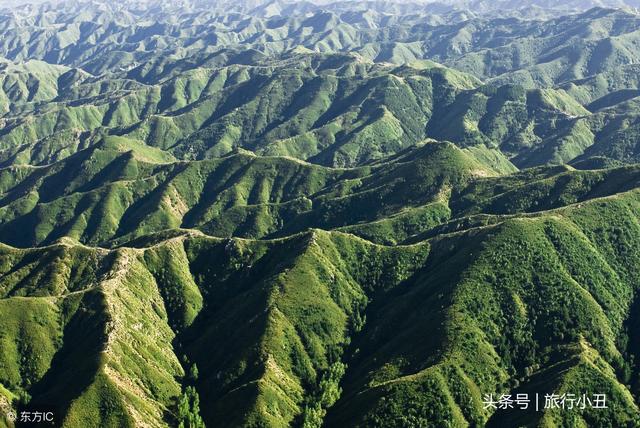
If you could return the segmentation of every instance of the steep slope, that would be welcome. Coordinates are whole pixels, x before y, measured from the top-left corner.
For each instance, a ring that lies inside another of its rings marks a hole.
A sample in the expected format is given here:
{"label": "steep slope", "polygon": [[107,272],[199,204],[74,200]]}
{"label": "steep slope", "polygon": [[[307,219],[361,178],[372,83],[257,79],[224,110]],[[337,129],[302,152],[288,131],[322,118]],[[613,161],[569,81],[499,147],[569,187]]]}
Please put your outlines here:
{"label": "steep slope", "polygon": [[[523,425],[532,426],[631,426],[639,420],[637,407],[625,384],[631,379],[625,366],[628,332],[624,314],[633,306],[637,273],[627,268],[638,255],[632,244],[639,232],[636,214],[638,199],[636,191],[624,197],[604,200],[534,218],[506,220],[500,224],[430,239],[432,252],[425,269],[408,285],[373,302],[366,312],[367,322],[360,336],[352,342],[342,397],[328,413],[327,426],[400,426],[430,424],[509,426]],[[594,410],[576,412],[557,410],[541,412],[496,412],[490,416],[482,409],[484,393],[549,392],[580,394],[593,388],[603,390],[617,411],[602,412]],[[597,219],[606,215],[606,227]]]}
{"label": "steep slope", "polygon": [[[175,228],[196,228],[216,236],[262,237],[267,235],[293,233],[312,227],[332,228],[380,219],[408,208],[445,200],[451,188],[464,187],[473,177],[496,175],[510,164],[493,164],[469,151],[463,151],[448,143],[430,142],[379,163],[364,167],[345,169],[326,168],[286,158],[264,157],[241,153],[222,158],[196,162],[151,163],[134,150],[122,152],[108,140],[98,146],[78,153],[60,162],[47,167],[13,166],[0,170],[1,202],[0,240],[18,246],[46,244],[66,236],[88,243],[106,245],[149,233]],[[418,232],[427,225],[418,224],[414,226]]]}
{"label": "steep slope", "polygon": [[[142,419],[161,426],[176,416],[175,400],[187,381],[184,373],[197,366],[196,388],[203,403],[216,403],[200,409],[205,422],[218,426],[265,424],[285,426],[297,419],[313,426],[323,420],[329,426],[432,424],[504,424],[505,418],[555,426],[577,423],[618,426],[636,423],[640,413],[625,383],[634,382],[638,372],[633,362],[635,330],[629,330],[638,277],[638,195],[635,191],[525,218],[504,219],[495,225],[442,235],[411,246],[381,247],[346,234],[315,230],[283,240],[265,241],[205,238],[191,233],[167,240],[160,236],[133,241],[134,248],[98,250],[67,243],[36,250],[3,249],[3,307],[9,312],[27,304],[29,318],[23,319],[13,312],[6,315],[39,336],[20,336],[18,330],[5,330],[6,350],[3,367],[30,367],[2,372],[1,384],[35,402],[56,396],[68,427],[87,417],[123,426]],[[607,393],[609,409],[572,412],[491,413],[483,409],[481,394],[536,390],[582,394]],[[88,382],[66,394],[55,393],[66,370],[82,354]],[[34,285],[54,271],[49,290]],[[80,333],[93,342],[71,347]],[[50,346],[33,349],[45,333]],[[16,365],[22,360],[35,361],[31,366]]]}
{"label": "steep slope", "polygon": [[[66,1],[36,5],[0,6],[0,319],[0,427],[14,428],[9,413],[46,407],[55,410],[56,425],[67,427],[455,427],[640,427],[640,289],[640,178],[638,48],[640,20],[635,9],[587,9],[594,6],[639,6],[615,1],[446,0],[438,3],[262,0]],[[552,393],[567,400],[605,394],[607,407],[546,408],[545,401]],[[525,394],[532,400],[527,410],[490,408],[486,396]]]}
{"label": "steep slope", "polygon": [[[15,95],[0,132],[0,159],[4,165],[23,164],[45,165],[97,144],[105,135],[120,136],[162,149],[183,160],[213,158],[227,154],[239,147],[264,155],[289,156],[328,166],[349,167],[359,165],[397,153],[427,137],[451,141],[462,147],[483,145],[498,149],[519,167],[562,163],[593,156],[606,156],[626,162],[638,161],[638,154],[633,141],[635,128],[625,125],[637,119],[632,99],[621,97],[613,88],[633,85],[622,77],[593,104],[585,93],[601,94],[587,82],[561,89],[525,89],[518,85],[483,85],[471,76],[425,61],[398,67],[371,63],[353,55],[294,54],[248,66],[235,65],[209,68],[182,61],[171,64],[155,64],[150,70],[169,70],[169,76],[147,76],[147,84],[127,78],[94,77],[77,70],[69,70],[55,79],[45,74],[41,81],[33,76],[34,86],[58,88],[47,102],[34,103]],[[568,91],[576,95],[595,111],[600,102],[605,108],[592,112],[569,95]]]}
{"label": "steep slope", "polygon": [[105,134],[124,136],[170,151],[182,159],[199,159],[224,155],[236,147],[242,147],[260,154],[285,155],[333,166],[351,166],[398,152],[425,138],[425,125],[435,110],[441,108],[460,92],[474,88],[480,84],[475,78],[432,64],[421,64],[418,68],[382,66],[363,61],[353,55],[294,55],[283,59],[253,66],[198,67],[184,70],[177,76],[141,84],[128,79],[94,78],[72,70],[57,79],[48,79],[39,86],[61,86],[59,93],[44,106],[16,102],[5,118],[0,137],[0,158],[6,163],[44,164],[57,160],[80,148],[88,147]]}
{"label": "steep slope", "polygon": [[[205,2],[160,2],[128,2],[119,8],[107,3],[91,3],[88,7],[73,2],[29,8],[26,12],[7,11],[3,14],[2,27],[5,36],[0,44],[0,55],[10,60],[24,61],[34,59],[83,69],[93,74],[121,72],[135,68],[161,57],[181,57],[215,53],[228,48],[258,51],[268,55],[279,54],[300,46],[318,52],[358,52],[371,60],[380,61],[406,62],[418,59],[432,59],[472,73],[479,77],[492,77],[513,72],[535,84],[564,81],[583,77],[636,61],[633,47],[639,20],[631,11],[599,8],[618,4],[595,3],[593,9],[587,10],[587,4],[577,5],[564,4],[565,14],[553,10],[555,3],[547,1],[528,15],[520,2],[471,2],[459,6],[470,8],[471,12],[457,10],[440,2],[435,4],[370,2],[366,11],[359,5],[345,1],[314,6],[311,2],[292,3],[276,1],[250,8],[243,4],[224,4]],[[499,10],[505,17],[496,16]]]}
{"label": "steep slope", "polygon": [[[301,414],[303,407],[315,405],[310,387],[331,364],[336,364],[348,332],[366,298],[360,284],[366,281],[397,282],[409,274],[404,259],[419,260],[420,246],[400,251],[382,248],[348,236],[311,232],[282,242],[228,241],[184,236],[143,249],[122,248],[111,252],[61,244],[37,250],[16,250],[3,246],[3,313],[17,325],[3,333],[4,352],[0,383],[30,403],[55,402],[66,425],[75,426],[88,419],[102,426],[125,426],[144,419],[151,427],[170,423],[176,416],[175,401],[182,391],[175,379],[185,379],[179,359],[197,364],[200,369],[199,393],[206,401],[215,398],[217,406],[208,406],[203,415],[208,420],[223,419],[232,426],[251,412],[256,421],[284,424]],[[254,319],[232,337],[224,326],[250,316]],[[46,291],[33,285],[51,270],[59,273],[49,281],[52,288]],[[301,277],[312,279],[315,289],[301,290],[298,286]],[[331,286],[320,279],[332,274],[337,281]],[[75,366],[75,376],[67,376],[75,364],[80,364],[82,377]],[[282,351],[283,343],[291,343],[292,353]],[[280,407],[279,413],[265,411],[263,407]],[[211,353],[210,342],[218,343],[218,352]],[[233,412],[218,413],[234,402]],[[31,260],[53,259],[45,266]],[[212,272],[209,260],[221,262]],[[255,266],[254,270],[241,269],[247,262]],[[249,342],[258,345],[247,355]],[[315,314],[306,309],[305,301],[313,306]],[[332,263],[318,264],[317,256]],[[363,263],[359,268],[351,262],[356,259]],[[292,326],[306,325],[301,331]]]}
{"label": "steep slope", "polygon": [[[58,421],[68,426],[80,426],[89,420],[100,426],[121,426],[144,420],[154,427],[166,423],[166,413],[171,399],[180,393],[180,386],[175,379],[184,373],[171,348],[174,334],[166,324],[166,315],[156,286],[149,273],[142,269],[133,252],[126,250],[109,253],[65,243],[40,250],[16,251],[4,246],[3,255],[2,283],[3,287],[2,314],[8,321],[3,340],[1,384],[23,397],[22,403],[44,403],[55,408]],[[40,286],[44,281],[46,288]]]}

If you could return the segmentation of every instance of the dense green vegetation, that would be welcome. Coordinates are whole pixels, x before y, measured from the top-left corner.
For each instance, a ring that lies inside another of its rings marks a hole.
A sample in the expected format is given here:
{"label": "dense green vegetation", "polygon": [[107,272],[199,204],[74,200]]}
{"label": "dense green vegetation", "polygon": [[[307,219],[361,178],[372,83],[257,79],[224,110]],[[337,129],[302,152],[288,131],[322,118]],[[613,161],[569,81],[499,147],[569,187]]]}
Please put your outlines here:
{"label": "dense green vegetation", "polygon": [[[482,409],[480,392],[535,388],[571,391],[584,388],[609,394],[609,411],[528,414],[534,422],[542,418],[564,427],[566,417],[584,421],[609,420],[613,427],[631,423],[640,415],[627,384],[637,373],[631,356],[634,332],[628,330],[630,311],[635,304],[640,233],[638,192],[634,190],[532,215],[502,217],[493,224],[441,234],[412,245],[380,246],[347,234],[316,230],[278,240],[211,239],[191,233],[143,238],[130,243],[134,248],[97,250],[66,242],[36,250],[3,249],[3,316],[25,334],[4,330],[2,385],[17,394],[25,393],[36,402],[52,395],[75,360],[87,369],[87,385],[78,385],[72,396],[56,396],[67,409],[65,420],[71,425],[82,418],[123,423],[128,418],[167,418],[193,421],[199,410],[205,422],[218,426],[235,426],[245,422],[283,426],[301,419],[311,426],[324,419],[328,425],[405,425],[450,420],[459,424],[492,422],[491,415]],[[182,360],[197,363],[197,375],[185,375]],[[183,393],[173,378],[187,378]],[[38,286],[45,277],[48,288]],[[89,413],[95,406],[103,413]]]}
{"label": "dense green vegetation", "polygon": [[[14,428],[8,413],[43,405],[55,408],[57,423],[65,427],[527,427],[640,427],[640,180],[638,39],[640,20],[631,2],[453,1],[443,3],[232,1],[169,2],[81,2],[0,8],[0,426]],[[484,403],[484,395],[517,394],[607,394],[607,409],[490,409]]]}
{"label": "dense green vegetation", "polygon": [[186,160],[212,158],[227,154],[239,147],[264,155],[289,156],[328,166],[353,166],[390,156],[426,138],[451,141],[462,147],[484,145],[498,150],[518,167],[568,163],[600,155],[630,163],[640,161],[637,139],[638,56],[636,47],[640,18],[624,10],[599,9],[543,20],[493,18],[489,15],[437,14],[425,25],[420,13],[410,15],[402,10],[364,12],[360,7],[335,4],[324,9],[274,3],[268,13],[260,7],[228,15],[217,9],[134,9],[116,12],[103,8],[52,7],[34,11],[37,21],[21,14],[5,14],[0,52],[0,165],[25,164],[46,165],[99,143],[106,135],[124,137],[132,144],[143,144],[164,150],[163,155]]}

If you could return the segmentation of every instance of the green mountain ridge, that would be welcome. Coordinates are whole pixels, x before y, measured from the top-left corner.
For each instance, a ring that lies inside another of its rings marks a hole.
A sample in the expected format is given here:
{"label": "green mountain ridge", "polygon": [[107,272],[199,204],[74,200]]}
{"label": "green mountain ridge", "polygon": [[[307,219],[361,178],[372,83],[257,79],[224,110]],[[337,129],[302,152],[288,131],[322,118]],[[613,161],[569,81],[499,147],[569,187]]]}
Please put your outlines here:
{"label": "green mountain ridge", "polygon": [[[460,424],[487,422],[489,416],[482,408],[481,391],[506,390],[544,378],[547,386],[569,391],[587,385],[607,393],[615,412],[560,413],[551,411],[527,417],[562,424],[571,420],[632,422],[639,411],[618,377],[628,351],[620,338],[632,303],[635,269],[629,270],[630,240],[638,239],[637,191],[626,196],[594,201],[534,218],[508,219],[495,225],[444,235],[412,246],[380,247],[349,235],[317,230],[277,241],[227,240],[185,235],[138,249],[97,250],[65,244],[31,250],[4,249],[5,311],[24,301],[34,322],[60,332],[54,312],[61,311],[68,323],[60,342],[35,354],[23,347],[3,357],[33,359],[33,369],[3,378],[10,388],[32,382],[34,394],[72,363],[74,350],[64,350],[65,338],[74,339],[78,326],[106,322],[107,336],[99,353],[95,379],[66,405],[65,421],[91,416],[92,420],[127,424],[127,418],[149,418],[170,406],[181,389],[171,377],[184,375],[177,356],[182,351],[199,367],[197,389],[203,401],[217,403],[202,412],[205,421],[226,427],[250,422],[284,426],[297,417],[311,420],[322,416],[329,405],[325,423],[331,426],[385,423],[392,426],[452,419]],[[423,324],[439,326],[431,341],[418,340]],[[158,346],[166,348],[167,363],[144,360],[144,351],[158,356]],[[113,400],[106,414],[82,414],[105,400]],[[89,304],[95,308],[81,324],[72,313]],[[409,318],[399,315],[415,304],[439,307],[439,311],[412,310]],[[593,218],[604,209],[611,214],[606,230]],[[269,301],[266,312],[251,317],[249,324],[237,323]],[[197,358],[209,343],[219,343],[218,352]],[[510,269],[489,275],[497,257]],[[486,319],[491,304],[507,318]],[[453,281],[447,276],[451,264],[464,267]],[[51,278],[49,292],[36,285],[44,274]],[[344,375],[340,397],[334,406],[337,383]],[[89,279],[102,270],[107,279],[101,282]],[[409,326],[401,336],[392,333],[403,325]],[[572,317],[563,319],[561,314],[571,306]],[[481,350],[470,360],[468,347]],[[592,263],[580,264],[585,251]],[[58,260],[50,263],[33,263],[44,258]],[[49,361],[61,364],[46,371]],[[262,331],[273,332],[256,342]],[[257,348],[247,348],[248,343],[262,343]],[[558,306],[548,306],[552,295]],[[566,368],[554,373],[556,364]],[[398,410],[409,403],[412,410]],[[138,344],[132,353],[131,340]]]}
{"label": "green mountain ridge", "polygon": [[[3,185],[1,209],[4,221],[0,228],[2,242],[25,246],[53,242],[65,235],[89,243],[98,244],[177,227],[198,228],[213,235],[259,237],[280,233],[291,233],[310,227],[330,228],[378,219],[412,206],[417,208],[428,202],[446,202],[446,193],[477,176],[497,175],[498,171],[476,159],[472,155],[449,144],[432,142],[378,165],[347,169],[326,168],[286,158],[263,157],[242,153],[215,160],[193,162],[149,163],[138,158],[134,152],[121,152],[106,148],[88,149],[49,167],[9,167],[0,172]],[[436,204],[437,218],[447,214]],[[62,181],[69,182],[64,189],[57,185]],[[398,189],[410,189],[411,193],[401,193]],[[30,236],[25,230],[34,231]]]}
{"label": "green mountain ridge", "polygon": [[[473,77],[430,62],[417,62],[398,67],[370,63],[352,55],[298,54],[255,66],[230,65],[219,68],[180,69],[180,73],[152,85],[129,80],[91,77],[76,70],[50,69],[38,63],[29,63],[25,67],[35,69],[11,88],[9,101],[10,111],[3,119],[4,128],[0,133],[0,157],[5,165],[21,163],[41,165],[59,160],[78,150],[95,145],[106,135],[116,135],[157,147],[183,160],[219,157],[239,147],[264,155],[289,156],[328,166],[355,166],[400,152],[426,138],[451,141],[463,147],[482,145],[498,149],[518,167],[563,163],[595,156],[603,156],[631,163],[638,161],[638,150],[634,143],[636,114],[630,105],[635,99],[617,98],[615,91],[585,105],[591,107],[609,97],[614,105],[591,113],[569,94],[600,91],[587,82],[562,89],[526,89],[516,85],[495,86],[483,84]],[[58,89],[40,102],[33,102],[45,88]],[[30,93],[26,84],[34,80],[39,91]],[[14,73],[5,71],[6,79]]]}
{"label": "green mountain ridge", "polygon": [[[431,59],[485,78],[514,73],[522,80],[523,76],[536,84],[562,83],[637,62],[634,46],[639,20],[633,11],[600,7],[552,18],[544,16],[527,19],[458,13],[441,14],[415,5],[389,11],[358,11],[357,3],[339,2],[318,7],[304,4],[274,9],[266,14],[258,8],[232,12],[223,5],[189,8],[185,5],[164,4],[116,10],[105,4],[77,5],[70,2],[57,7],[36,9],[25,19],[18,14],[5,13],[2,20],[4,35],[0,48],[0,55],[10,60],[23,61],[35,59],[84,69],[92,74],[115,73],[141,68],[158,57],[197,57],[220,53],[227,49],[254,50],[266,55],[281,54],[299,46],[322,53],[357,52],[370,60],[404,63],[419,59]],[[384,2],[368,2],[370,8],[385,7]],[[35,33],[42,37],[29,37]]]}
{"label": "green mountain ridge", "polygon": [[[66,427],[500,427],[640,427],[640,340],[640,177],[638,47],[640,20],[633,2],[550,1],[326,2],[180,0],[172,2],[126,0],[119,2],[65,0],[57,3],[0,7],[0,320],[0,428],[15,428],[10,413],[54,408],[56,425]],[[551,395],[606,394],[606,408],[535,408],[533,399]],[[486,396],[525,394],[533,400],[528,410],[490,408]]]}

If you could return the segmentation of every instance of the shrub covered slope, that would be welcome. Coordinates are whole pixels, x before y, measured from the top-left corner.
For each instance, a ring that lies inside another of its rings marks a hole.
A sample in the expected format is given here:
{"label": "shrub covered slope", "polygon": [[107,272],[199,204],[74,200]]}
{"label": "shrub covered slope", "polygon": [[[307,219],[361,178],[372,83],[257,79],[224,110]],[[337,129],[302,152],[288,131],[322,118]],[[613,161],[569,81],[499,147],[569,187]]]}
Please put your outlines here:
{"label": "shrub covered slope", "polygon": [[[633,9],[590,9],[592,2],[536,3],[536,8],[523,9],[523,2],[445,2],[441,4],[262,2],[126,2],[116,4],[71,2],[0,9],[0,427],[12,427],[7,412],[51,405],[63,427],[484,427],[640,427],[640,180],[638,44],[640,20]],[[607,408],[502,410],[487,408],[485,394],[607,394]]]}

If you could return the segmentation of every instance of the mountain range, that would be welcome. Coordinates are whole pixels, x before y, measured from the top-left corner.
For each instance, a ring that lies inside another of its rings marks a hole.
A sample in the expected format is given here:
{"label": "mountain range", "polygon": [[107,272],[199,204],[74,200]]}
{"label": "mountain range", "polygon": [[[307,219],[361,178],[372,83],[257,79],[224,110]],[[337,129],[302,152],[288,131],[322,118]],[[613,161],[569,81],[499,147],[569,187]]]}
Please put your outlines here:
{"label": "mountain range", "polygon": [[[10,415],[43,407],[55,409],[56,424],[66,427],[533,427],[640,427],[639,299],[640,269],[640,18],[633,2],[457,1],[425,2],[195,2],[63,2],[4,6],[0,10],[0,320],[0,427],[16,426]],[[608,407],[496,409],[486,405],[486,395],[605,394]]]}

